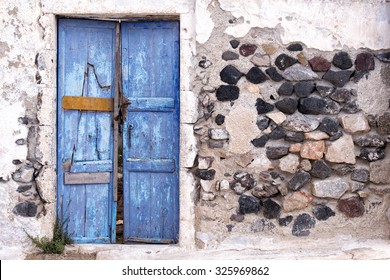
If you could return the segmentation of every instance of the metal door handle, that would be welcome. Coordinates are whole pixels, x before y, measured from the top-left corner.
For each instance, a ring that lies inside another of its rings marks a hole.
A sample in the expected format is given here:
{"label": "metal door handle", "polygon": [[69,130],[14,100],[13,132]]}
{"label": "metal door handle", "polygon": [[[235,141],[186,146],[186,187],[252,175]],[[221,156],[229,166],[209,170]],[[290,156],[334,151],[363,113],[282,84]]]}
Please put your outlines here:
{"label": "metal door handle", "polygon": [[131,146],[131,139],[133,126],[134,125],[130,124],[128,126],[128,145],[130,149]]}

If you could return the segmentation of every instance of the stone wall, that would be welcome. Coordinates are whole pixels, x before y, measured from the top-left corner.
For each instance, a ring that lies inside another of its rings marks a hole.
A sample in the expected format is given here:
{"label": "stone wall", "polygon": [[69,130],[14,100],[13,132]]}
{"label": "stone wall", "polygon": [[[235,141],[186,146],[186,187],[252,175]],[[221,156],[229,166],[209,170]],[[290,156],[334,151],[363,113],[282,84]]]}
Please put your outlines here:
{"label": "stone wall", "polygon": [[235,237],[269,236],[286,240],[307,236],[308,240],[345,235],[360,238],[388,238],[390,205],[389,158],[389,58],[390,38],[388,34],[390,6],[387,0],[326,0],[247,0],[243,1],[213,0],[126,1],[101,0],[91,1],[7,0],[0,3],[0,156],[0,253],[11,246],[28,250],[32,247],[24,231],[33,235],[50,236],[55,217],[56,193],[56,17],[62,16],[103,19],[154,16],[174,16],[180,19],[180,104],[181,108],[180,195],[180,245],[204,247],[232,241]]}
{"label": "stone wall", "polygon": [[[376,49],[363,48],[358,39],[347,42],[348,38],[340,37],[339,42],[351,43],[350,47],[334,43],[329,36],[313,38],[310,33],[317,23],[310,22],[300,36],[293,36],[300,28],[292,30],[291,21],[298,25],[296,19],[304,16],[290,5],[292,12],[286,16],[286,9],[280,9],[279,24],[274,28],[263,27],[273,12],[274,5],[257,7],[252,0],[239,5],[224,3],[228,1],[208,1],[209,26],[216,26],[198,40],[198,59],[197,76],[194,87],[199,96],[199,111],[201,116],[194,126],[200,148],[193,172],[198,179],[199,198],[196,209],[197,243],[200,247],[214,246],[235,236],[286,238],[308,237],[315,238],[330,238],[336,235],[347,235],[358,238],[389,238],[389,223],[385,214],[390,205],[390,181],[389,156],[390,102],[389,72],[390,66],[389,37],[378,31],[369,38],[378,38]],[[265,19],[254,13],[262,7]],[[334,24],[342,18],[324,20]],[[259,22],[259,26],[252,25],[254,16]],[[324,9],[331,8],[332,4],[326,1]],[[252,14],[248,14],[248,6],[254,9]],[[298,6],[306,1],[295,1]]]}

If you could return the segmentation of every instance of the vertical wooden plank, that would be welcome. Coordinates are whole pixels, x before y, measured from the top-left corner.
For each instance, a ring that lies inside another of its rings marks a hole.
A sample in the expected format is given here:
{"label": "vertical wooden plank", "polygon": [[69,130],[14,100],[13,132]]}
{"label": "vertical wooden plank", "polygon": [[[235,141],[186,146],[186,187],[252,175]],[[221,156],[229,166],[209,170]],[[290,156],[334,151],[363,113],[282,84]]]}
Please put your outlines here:
{"label": "vertical wooden plank", "polygon": [[[113,161],[112,112],[93,112],[63,111],[61,101],[63,96],[84,96],[110,98],[114,96],[113,84],[114,76],[115,23],[83,20],[59,19],[58,90],[58,143],[57,166],[58,178],[57,182],[58,188],[58,193],[57,197],[62,198],[63,202],[58,204],[57,215],[70,215],[60,218],[69,218],[69,233],[75,232],[74,240],[79,243],[109,243],[111,235],[110,230],[115,214],[112,210],[116,206],[112,201],[113,194],[112,185],[112,173],[110,177],[110,184],[65,185],[63,163],[80,162],[87,161],[91,168],[97,169],[102,160]],[[92,164],[96,160],[96,168]],[[64,207],[70,208],[64,211]]]}
{"label": "vertical wooden plank", "polygon": [[174,160],[176,169],[172,172],[156,169],[148,172],[137,170],[128,171],[124,166],[124,191],[126,199],[124,212],[125,216],[125,238],[146,242],[166,242],[167,240],[176,241],[178,237],[178,219],[179,215],[178,202],[179,195],[178,188],[179,122],[179,105],[178,62],[179,55],[178,46],[178,24],[174,22],[161,22],[145,23],[140,22],[136,23],[124,23],[122,27],[123,81],[126,96],[137,102],[137,98],[150,99],[150,102],[155,102],[155,98],[172,98],[175,102],[175,107],[170,110],[147,107],[141,109],[129,106],[129,110],[127,124],[132,124],[133,128],[131,132],[131,146],[128,137],[128,130],[126,126],[124,138],[124,158],[139,159],[143,162],[164,159]]}

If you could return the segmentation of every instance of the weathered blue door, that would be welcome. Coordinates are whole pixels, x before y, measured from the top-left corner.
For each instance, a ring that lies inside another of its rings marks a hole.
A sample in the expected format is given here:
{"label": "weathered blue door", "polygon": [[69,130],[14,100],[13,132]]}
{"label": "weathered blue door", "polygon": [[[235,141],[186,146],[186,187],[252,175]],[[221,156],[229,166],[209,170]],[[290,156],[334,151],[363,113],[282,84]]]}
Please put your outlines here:
{"label": "weathered blue door", "polygon": [[107,243],[115,241],[115,228],[116,204],[113,198],[113,122],[112,103],[114,92],[115,23],[84,20],[61,19],[58,23],[58,105],[57,132],[58,136],[57,151],[57,216],[68,224],[68,232],[72,234],[74,241],[80,243]]}
{"label": "weathered blue door", "polygon": [[179,162],[179,51],[178,22],[128,22],[121,25],[122,46],[122,69],[123,91],[130,103],[123,132],[124,218],[124,239],[128,241],[159,243],[174,243],[178,241],[179,198],[178,184]]}

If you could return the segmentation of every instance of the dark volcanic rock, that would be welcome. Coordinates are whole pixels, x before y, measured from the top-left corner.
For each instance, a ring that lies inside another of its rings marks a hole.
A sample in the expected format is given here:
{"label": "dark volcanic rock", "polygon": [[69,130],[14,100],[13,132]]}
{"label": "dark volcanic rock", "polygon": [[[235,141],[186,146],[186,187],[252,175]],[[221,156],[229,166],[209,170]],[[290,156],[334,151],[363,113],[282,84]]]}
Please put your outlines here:
{"label": "dark volcanic rock", "polygon": [[269,135],[269,138],[272,139],[276,140],[277,139],[281,139],[285,137],[286,133],[284,129],[282,127],[278,126],[274,129],[273,129]]}
{"label": "dark volcanic rock", "polygon": [[234,39],[235,40],[231,40],[230,43],[231,47],[234,49],[235,49],[239,46],[240,42],[239,41]]}
{"label": "dark volcanic rock", "polygon": [[288,188],[293,191],[296,191],[300,189],[311,180],[311,178],[310,174],[304,171],[298,171],[292,178],[288,183]]}
{"label": "dark volcanic rock", "polygon": [[241,195],[238,202],[239,202],[239,213],[242,214],[254,213],[258,213],[260,209],[260,201],[256,198],[252,196],[242,195]]}
{"label": "dark volcanic rock", "polygon": [[309,97],[305,98],[301,98],[299,102],[298,109],[298,111],[304,114],[309,114],[316,115],[324,113],[326,103],[323,99],[316,97]]}
{"label": "dark volcanic rock", "polygon": [[219,101],[232,101],[238,99],[239,95],[239,89],[237,86],[231,85],[222,85],[217,89],[216,96]]}
{"label": "dark volcanic rock", "polygon": [[329,207],[325,205],[320,205],[322,206],[318,206],[314,207],[313,212],[314,215],[316,219],[322,221],[326,220],[331,217],[334,216],[335,216],[335,212]]}
{"label": "dark volcanic rock", "polygon": [[274,219],[279,217],[280,215],[281,210],[281,206],[277,203],[271,199],[266,199],[263,203],[264,210],[263,213],[264,217],[268,219]]}
{"label": "dark volcanic rock", "polygon": [[314,228],[316,223],[315,219],[313,217],[306,213],[304,213],[299,215],[298,216],[293,225],[292,231],[292,235],[299,237],[306,236],[308,236],[310,233],[309,229]]}
{"label": "dark volcanic rock", "polygon": [[212,180],[216,177],[215,176],[216,171],[213,169],[208,169],[210,170],[204,169],[196,169],[195,172],[195,176],[199,177],[200,179],[207,180]]}
{"label": "dark volcanic rock", "polygon": [[274,109],[274,105],[271,104],[266,102],[262,99],[258,98],[256,101],[256,107],[258,114],[262,114],[270,112]]}
{"label": "dark volcanic rock", "polygon": [[330,94],[329,95],[330,98],[335,101],[342,103],[349,102],[351,101],[353,96],[351,92],[351,90],[343,88],[338,88]]}
{"label": "dark volcanic rock", "polygon": [[365,147],[360,150],[360,154],[359,157],[366,160],[370,162],[376,161],[384,158],[385,156],[385,152],[383,148],[379,148]]}
{"label": "dark volcanic rock", "polygon": [[299,132],[287,131],[286,132],[285,140],[287,141],[299,143],[304,141],[304,134],[303,132]]}
{"label": "dark volcanic rock", "polygon": [[353,140],[355,144],[361,147],[382,147],[386,146],[387,142],[390,142],[390,137],[387,137],[376,134],[370,134],[366,135],[353,137],[355,138]]}
{"label": "dark volcanic rock", "polygon": [[21,193],[31,189],[32,187],[32,185],[21,185],[23,186],[19,186],[17,189],[17,192]]}
{"label": "dark volcanic rock", "polygon": [[266,148],[266,156],[270,159],[279,159],[284,156],[288,154],[289,147],[285,146],[270,146]]}
{"label": "dark volcanic rock", "polygon": [[220,72],[220,76],[221,80],[229,84],[234,84],[234,86],[243,75],[237,68],[232,65],[228,65]]}
{"label": "dark volcanic rock", "polygon": [[356,57],[355,63],[355,67],[356,71],[367,71],[374,70],[375,68],[374,56],[370,53],[366,52],[365,52],[358,54]]}
{"label": "dark volcanic rock", "polygon": [[367,80],[369,76],[369,71],[355,71],[353,77],[351,79],[353,82],[358,83],[364,76]]}
{"label": "dark volcanic rock", "polygon": [[292,95],[292,94],[294,90],[294,84],[290,82],[284,82],[279,88],[277,92],[278,92],[279,95],[289,96]]}
{"label": "dark volcanic rock", "polygon": [[365,183],[369,181],[369,170],[363,169],[355,169],[351,174],[351,180],[359,182],[361,182]]}
{"label": "dark volcanic rock", "polygon": [[298,60],[292,57],[285,54],[281,54],[276,58],[275,63],[275,64],[280,70],[284,70],[289,67],[293,65],[298,62]]}
{"label": "dark volcanic rock", "polygon": [[344,199],[340,199],[338,202],[337,207],[339,211],[344,213],[346,216],[350,218],[359,217],[363,215],[365,211],[364,205],[360,198],[356,197],[352,197],[350,198]]}
{"label": "dark volcanic rock", "polygon": [[337,114],[342,110],[342,106],[337,102],[327,97],[326,97],[322,100],[324,100],[326,104],[324,109],[324,113],[333,115]]}
{"label": "dark volcanic rock", "polygon": [[293,216],[290,215],[282,218],[279,218],[279,222],[278,220],[280,226],[285,226],[289,225],[292,221],[293,220]]}
{"label": "dark volcanic rock", "polygon": [[246,75],[246,79],[250,82],[256,84],[262,83],[269,79],[268,78],[260,68],[256,67],[252,67],[248,72]]}
{"label": "dark volcanic rock", "polygon": [[19,215],[25,217],[33,217],[36,215],[37,211],[37,205],[33,202],[29,201],[25,201],[18,204],[14,207],[13,212],[14,214]]}
{"label": "dark volcanic rock", "polygon": [[224,116],[220,114],[219,114],[215,117],[215,121],[217,125],[221,125],[223,124],[225,120],[225,116]]}
{"label": "dark volcanic rock", "polygon": [[313,71],[320,72],[325,72],[329,70],[331,66],[331,63],[324,58],[320,56],[316,56],[309,60],[309,63]]}
{"label": "dark volcanic rock", "polygon": [[379,116],[377,120],[378,128],[378,132],[382,134],[390,134],[390,112],[385,112],[383,115]]}
{"label": "dark volcanic rock", "polygon": [[336,118],[330,117],[326,117],[324,118],[323,118],[318,128],[318,130],[322,131],[326,133],[331,136],[337,135],[340,129],[339,123]]}
{"label": "dark volcanic rock", "polygon": [[293,114],[297,109],[298,105],[298,101],[294,98],[287,97],[287,98],[282,99],[275,102],[275,107],[285,114]]}
{"label": "dark volcanic rock", "polygon": [[245,216],[242,214],[232,214],[230,218],[231,221],[241,222],[243,221]]}
{"label": "dark volcanic rock", "polygon": [[390,62],[390,52],[386,52],[384,53],[379,53],[374,55],[377,59],[383,62],[388,62],[386,63]]}
{"label": "dark volcanic rock", "polygon": [[337,71],[337,72],[330,70],[328,70],[322,78],[327,81],[331,83],[337,87],[342,87],[348,82],[350,78],[353,73],[354,72],[349,70]]}
{"label": "dark volcanic rock", "polygon": [[252,189],[252,195],[260,199],[264,198],[268,198],[274,196],[279,193],[279,191],[277,187],[270,185],[264,185],[260,186],[257,186]]}
{"label": "dark volcanic rock", "polygon": [[244,56],[245,57],[249,56],[250,55],[254,54],[257,48],[257,46],[253,44],[244,44],[240,46],[239,50],[240,54]]}
{"label": "dark volcanic rock", "polygon": [[270,122],[269,118],[265,117],[266,116],[261,116],[257,121],[256,123],[258,127],[261,131],[265,129],[269,126],[269,122]]}
{"label": "dark volcanic rock", "polygon": [[355,168],[353,165],[341,164],[334,164],[336,165],[332,165],[332,170],[333,170],[339,175],[343,176],[347,174],[352,172]]}
{"label": "dark volcanic rock", "polygon": [[303,81],[301,82],[297,82],[294,86],[294,92],[296,96],[301,97],[307,97],[314,91],[315,87],[315,83],[310,81]]}
{"label": "dark volcanic rock", "polygon": [[344,112],[351,114],[353,114],[359,112],[361,110],[356,100],[353,100],[344,104],[341,110]]}
{"label": "dark volcanic rock", "polygon": [[310,172],[310,174],[314,177],[321,178],[319,179],[324,179],[330,176],[332,171],[332,170],[325,161],[321,160],[317,160],[312,163],[312,168]]}
{"label": "dark volcanic rock", "polygon": [[226,61],[233,60],[235,60],[239,58],[239,55],[237,53],[230,51],[225,51],[222,55],[222,59]]}
{"label": "dark volcanic rock", "polygon": [[292,43],[294,44],[290,44],[287,48],[287,50],[292,51],[302,51],[303,49],[302,45],[298,43]]}
{"label": "dark volcanic rock", "polygon": [[256,147],[264,147],[267,142],[269,139],[270,138],[266,135],[263,135],[260,137],[252,140],[251,143]]}
{"label": "dark volcanic rock", "polygon": [[283,76],[281,76],[278,72],[275,67],[271,67],[265,70],[265,71],[268,76],[274,81],[278,82],[283,80],[284,79]]}
{"label": "dark volcanic rock", "polygon": [[322,85],[320,84],[316,84],[316,89],[320,95],[320,96],[325,97],[332,93],[335,89],[335,87],[331,86]]}
{"label": "dark volcanic rock", "polygon": [[233,177],[236,181],[240,183],[242,187],[244,187],[246,190],[250,190],[251,189],[257,185],[257,181],[254,178],[252,174],[245,172],[236,172]]}
{"label": "dark volcanic rock", "polygon": [[333,65],[343,70],[344,70],[348,69],[352,67],[352,61],[348,53],[346,52],[340,52],[336,54],[335,54],[332,61]]}

